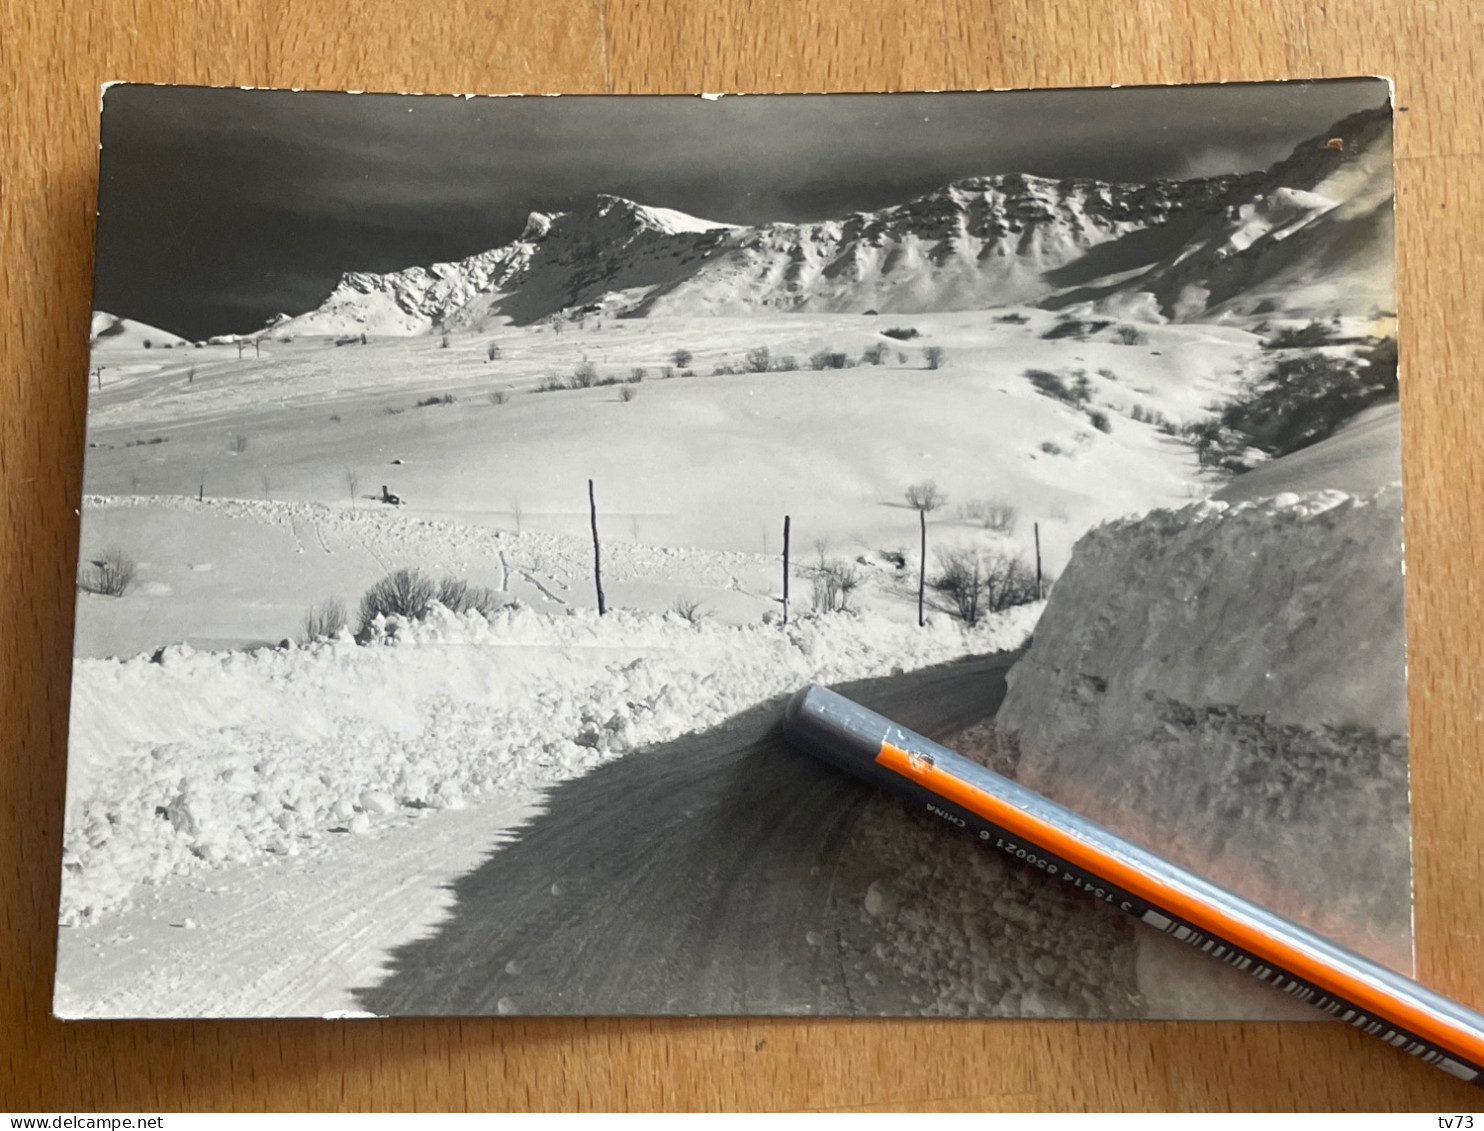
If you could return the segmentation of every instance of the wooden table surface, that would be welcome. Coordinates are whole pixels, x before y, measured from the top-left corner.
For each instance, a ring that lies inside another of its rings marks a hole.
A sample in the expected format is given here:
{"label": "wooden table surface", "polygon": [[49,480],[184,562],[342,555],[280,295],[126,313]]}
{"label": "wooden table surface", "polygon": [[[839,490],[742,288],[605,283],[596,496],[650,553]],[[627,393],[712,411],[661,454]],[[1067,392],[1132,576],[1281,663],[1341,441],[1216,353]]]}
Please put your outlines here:
{"label": "wooden table surface", "polygon": [[1484,617],[1484,287],[1479,238],[1484,201],[1484,4],[1451,0],[436,0],[0,0],[0,473],[6,513],[0,544],[0,1110],[84,1110],[560,1108],[1161,1109],[1292,1108],[1479,1109],[1478,1092],[1339,1025],[703,1019],[60,1024],[49,1017],[60,850],[96,181],[98,85],[107,80],[441,92],[843,91],[1157,83],[1383,74],[1396,80],[1398,196],[1418,954],[1421,978],[1446,993],[1484,1008]]}

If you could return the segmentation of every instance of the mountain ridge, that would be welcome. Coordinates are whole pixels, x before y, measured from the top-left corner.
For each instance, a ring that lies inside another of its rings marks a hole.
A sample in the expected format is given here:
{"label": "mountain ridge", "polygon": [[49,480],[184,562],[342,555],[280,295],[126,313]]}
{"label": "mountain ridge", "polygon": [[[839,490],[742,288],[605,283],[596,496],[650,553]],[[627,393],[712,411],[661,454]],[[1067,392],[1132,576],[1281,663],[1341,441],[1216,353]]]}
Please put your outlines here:
{"label": "mountain ridge", "polygon": [[1014,172],[964,177],[895,205],[818,220],[741,226],[601,193],[580,209],[531,212],[518,238],[457,260],[383,272],[346,272],[317,307],[258,332],[279,336],[369,334],[398,336],[525,325],[553,318],[736,315],[782,311],[903,313],[1031,305],[1156,321],[1254,315],[1318,317],[1393,309],[1390,105],[1344,118],[1263,171],[1128,183]]}

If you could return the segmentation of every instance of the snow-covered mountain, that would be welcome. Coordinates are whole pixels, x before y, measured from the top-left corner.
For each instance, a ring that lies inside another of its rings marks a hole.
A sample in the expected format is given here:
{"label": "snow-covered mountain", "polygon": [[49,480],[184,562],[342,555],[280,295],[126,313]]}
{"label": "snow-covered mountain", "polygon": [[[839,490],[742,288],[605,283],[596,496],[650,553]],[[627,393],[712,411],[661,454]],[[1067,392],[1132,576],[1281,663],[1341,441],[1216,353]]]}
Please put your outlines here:
{"label": "snow-covered mountain", "polygon": [[1300,144],[1290,156],[1229,195],[1223,208],[1160,258],[1125,279],[1085,280],[1083,287],[1056,297],[1048,306],[1092,299],[1107,310],[1142,303],[1152,295],[1165,317],[1186,318],[1227,311],[1262,314],[1270,311],[1294,317],[1319,317],[1337,314],[1369,315],[1395,310],[1392,135],[1389,107],[1344,118],[1323,135]]}
{"label": "snow-covered mountain", "polygon": [[1391,129],[1388,108],[1348,117],[1265,172],[1133,185],[1010,174],[965,179],[893,207],[816,222],[737,227],[606,195],[580,211],[532,214],[518,240],[462,260],[382,274],[347,273],[319,308],[278,325],[278,334],[412,334],[536,321],[554,314],[743,314],[756,311],[903,312],[975,309],[1009,302],[1063,307],[1085,302],[1126,315],[1184,319],[1230,310],[1312,316],[1391,309]]}
{"label": "snow-covered mountain", "polygon": [[90,344],[93,349],[122,348],[130,349],[172,347],[189,344],[186,339],[154,326],[101,311],[93,311],[90,329]]}

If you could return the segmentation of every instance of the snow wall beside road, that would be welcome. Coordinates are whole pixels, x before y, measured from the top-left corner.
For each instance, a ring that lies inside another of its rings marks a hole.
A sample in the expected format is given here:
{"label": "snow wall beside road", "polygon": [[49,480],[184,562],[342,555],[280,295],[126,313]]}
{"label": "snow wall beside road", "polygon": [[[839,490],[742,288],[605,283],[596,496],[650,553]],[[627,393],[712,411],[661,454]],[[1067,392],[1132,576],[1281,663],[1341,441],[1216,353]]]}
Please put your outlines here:
{"label": "snow wall beside road", "polygon": [[1009,693],[995,721],[999,734],[1018,737],[1020,780],[1227,885],[1403,969],[1410,969],[1410,873],[1400,487],[1390,486],[1362,498],[1326,490],[1232,505],[1213,501],[1104,525],[1081,538],[1036,630],[1031,650],[1009,673]]}

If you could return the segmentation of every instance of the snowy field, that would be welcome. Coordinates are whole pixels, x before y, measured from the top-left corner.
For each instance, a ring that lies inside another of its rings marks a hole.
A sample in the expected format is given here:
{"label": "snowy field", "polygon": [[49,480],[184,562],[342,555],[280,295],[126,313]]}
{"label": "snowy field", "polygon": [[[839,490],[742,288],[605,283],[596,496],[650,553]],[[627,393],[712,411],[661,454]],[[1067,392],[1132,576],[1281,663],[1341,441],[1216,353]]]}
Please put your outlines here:
{"label": "snowy field", "polygon": [[[1048,575],[1061,573],[1079,536],[1107,519],[1190,503],[1220,486],[1172,433],[1268,363],[1257,334],[1236,326],[1144,324],[1130,345],[1109,325],[1099,332],[1046,339],[1064,319],[1034,308],[888,317],[849,315],[620,320],[449,337],[289,342],[146,350],[128,337],[93,354],[81,567],[120,550],[137,568],[124,595],[79,594],[57,1009],[67,1016],[333,1012],[355,1008],[348,987],[373,983],[389,946],[429,931],[447,911],[446,886],[541,808],[544,789],[636,748],[702,729],[799,685],[884,675],[1025,644],[1042,606],[1029,604],[966,629],[930,588],[927,630],[916,627],[918,523],[904,490],[932,480],[948,501],[929,516],[929,573],[942,549],[973,547],[1033,556],[1036,527]],[[400,567],[489,587],[504,607],[489,618],[437,609],[424,623],[392,622],[386,647],[303,639],[306,610],[332,597],[352,611],[368,586]],[[863,577],[849,614],[811,612],[811,580],[822,561],[845,562]],[[596,616],[586,480],[595,481],[609,616]],[[805,359],[825,349],[858,357],[880,346],[883,364],[814,371]],[[792,516],[791,622],[782,628],[782,515]],[[541,391],[585,362],[622,384]],[[252,914],[259,901],[292,907],[297,931],[284,937]],[[762,344],[798,371],[746,373],[746,354]],[[1046,395],[1036,371],[1082,389],[1077,401]],[[1013,500],[1014,512],[990,528],[985,508]],[[927,367],[927,346],[945,351],[941,368]],[[949,973],[943,1002],[966,992]]]}
{"label": "snowy field", "polygon": [[[81,655],[122,655],[184,640],[214,648],[294,637],[306,607],[330,595],[352,600],[388,568],[449,569],[547,610],[592,605],[586,481],[595,480],[601,532],[611,560],[614,604],[660,612],[684,596],[732,623],[754,623],[781,598],[781,517],[791,514],[796,565],[828,555],[858,562],[870,575],[863,606],[901,616],[913,605],[915,584],[895,584],[917,555],[916,516],[902,498],[907,485],[935,480],[949,502],[932,516],[932,546],[997,543],[1030,554],[1037,522],[1047,569],[1059,573],[1076,537],[1099,520],[1201,497],[1211,489],[1189,450],[1152,422],[1190,420],[1262,362],[1255,334],[1203,326],[1147,326],[1148,345],[1123,345],[1107,331],[1084,340],[1043,340],[1057,317],[1034,310],[882,318],[844,315],[590,322],[558,334],[543,326],[488,335],[378,340],[335,347],[327,340],[265,341],[261,359],[229,347],[97,351],[103,389],[91,397],[82,560],[117,546],[139,563],[138,587],[121,599],[85,599],[78,628]],[[774,359],[835,348],[856,358],[872,343],[888,347],[884,364],[849,369],[712,376],[717,366],[743,367],[746,352],[762,343]],[[601,376],[646,376],[635,384],[536,393],[543,379],[567,376],[587,357]],[[1083,409],[1036,391],[1027,370],[1085,377],[1091,400]],[[1006,531],[987,532],[977,505],[1012,501],[1017,511]],[[662,377],[675,350],[690,348],[692,377]],[[924,345],[946,350],[942,369],[926,369]],[[899,343],[878,331],[905,326],[919,334]],[[376,501],[384,485],[404,501],[397,509]],[[1107,413],[1108,433],[1092,425],[1088,410]]]}

